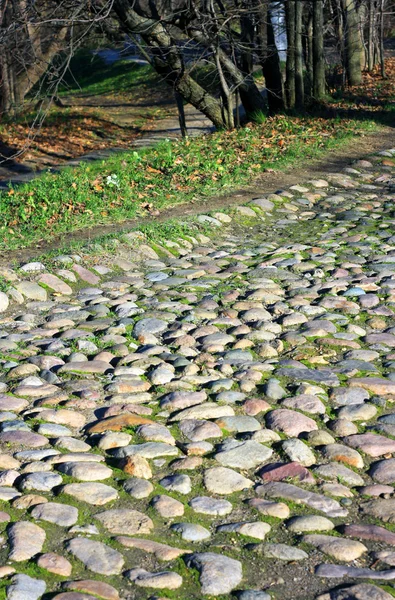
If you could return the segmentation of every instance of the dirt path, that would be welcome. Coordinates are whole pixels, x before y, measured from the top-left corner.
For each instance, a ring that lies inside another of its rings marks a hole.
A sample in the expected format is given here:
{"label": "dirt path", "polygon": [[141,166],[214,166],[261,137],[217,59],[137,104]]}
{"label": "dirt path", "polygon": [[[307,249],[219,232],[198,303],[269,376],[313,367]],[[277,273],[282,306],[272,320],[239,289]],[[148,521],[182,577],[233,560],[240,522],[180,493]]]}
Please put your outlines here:
{"label": "dirt path", "polygon": [[[162,211],[155,220],[160,222],[173,218],[181,218],[209,210],[213,210],[236,204],[241,204],[254,197],[260,197],[305,180],[316,177],[318,173],[335,172],[354,160],[368,154],[394,145],[394,128],[387,127],[381,129],[380,133],[373,133],[353,139],[338,149],[329,151],[318,159],[311,159],[307,165],[305,157],[283,171],[268,172],[253,180],[250,185],[231,191],[227,190],[224,194],[209,198],[203,198],[199,201],[179,205]],[[49,243],[41,242],[35,246],[10,252],[0,258],[0,265],[5,266],[15,262],[20,263],[27,262],[44,253],[74,242],[88,242],[97,237],[134,228],[153,221],[153,217],[129,219],[121,223],[92,227],[53,238]],[[147,135],[147,140],[151,145],[159,140],[161,135],[168,134],[169,129],[162,128],[162,132],[157,131],[153,132],[151,137]],[[202,119],[197,118],[193,121],[196,131],[204,131],[205,124]],[[177,136],[177,130],[174,125],[173,133]],[[168,125],[173,121],[169,118]]]}
{"label": "dirt path", "polygon": [[[9,184],[18,185],[29,181],[38,176],[43,171],[50,168],[54,171],[70,166],[75,166],[81,163],[105,159],[118,152],[123,152],[127,149],[149,147],[165,139],[175,139],[181,135],[176,107],[171,95],[151,100],[152,103],[127,101],[115,102],[113,98],[100,97],[100,106],[96,97],[88,97],[68,98],[65,110],[83,110],[85,117],[81,122],[82,136],[86,138],[85,143],[88,147],[92,143],[94,147],[91,151],[80,153],[75,158],[71,158],[77,150],[71,139],[75,138],[76,114],[70,114],[71,137],[67,140],[68,135],[67,130],[56,130],[61,138],[60,144],[62,151],[48,151],[49,134],[45,122],[41,131],[37,133],[34,145],[42,145],[40,152],[27,150],[22,161],[12,159],[16,151],[0,144],[0,155],[11,156],[10,160],[0,163],[0,188],[6,188]],[[185,109],[188,131],[188,135],[192,137],[210,132],[213,128],[211,122],[192,106],[188,105]],[[90,128],[94,130],[95,136],[104,136],[101,142],[89,140]]]}

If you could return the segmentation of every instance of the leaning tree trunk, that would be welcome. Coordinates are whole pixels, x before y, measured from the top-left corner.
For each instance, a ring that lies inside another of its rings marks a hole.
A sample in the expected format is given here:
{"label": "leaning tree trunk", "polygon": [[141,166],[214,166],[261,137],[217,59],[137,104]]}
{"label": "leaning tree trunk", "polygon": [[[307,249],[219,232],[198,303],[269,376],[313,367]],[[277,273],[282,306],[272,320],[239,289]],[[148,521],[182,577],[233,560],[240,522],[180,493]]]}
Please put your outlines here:
{"label": "leaning tree trunk", "polygon": [[270,10],[267,1],[262,4],[257,25],[258,35],[258,50],[265,81],[269,110],[272,114],[284,109],[283,90],[283,85],[278,51],[276,46]]}
{"label": "leaning tree trunk", "polygon": [[325,74],[324,47],[324,30],[323,0],[313,0],[313,95],[316,100],[320,100],[324,97],[326,89]]}
{"label": "leaning tree trunk", "polygon": [[295,106],[299,109],[303,108],[304,104],[304,88],[303,65],[303,47],[302,38],[303,16],[303,7],[304,3],[303,0],[296,0],[295,5]]}
{"label": "leaning tree trunk", "polygon": [[127,33],[140,34],[152,53],[152,64],[155,69],[185,100],[207,116],[218,129],[227,128],[224,120],[220,101],[201,86],[186,72],[180,51],[176,44],[167,31],[162,21],[143,17],[130,7],[128,0],[114,0],[113,6],[123,30]]}
{"label": "leaning tree trunk", "polygon": [[[225,51],[221,46],[218,50],[218,55],[220,63],[223,69],[227,74],[234,86],[238,89],[243,106],[246,112],[247,116],[254,116],[256,113],[265,111],[266,105],[263,97],[259,89],[255,83],[252,75],[245,75]],[[189,37],[203,46],[210,49],[209,41],[202,32],[190,27],[187,31]]]}
{"label": "leaning tree trunk", "polygon": [[232,92],[229,86],[224,73],[222,67],[219,57],[218,48],[213,48],[213,53],[215,58],[215,62],[220,83],[222,97],[223,99],[223,112],[225,124],[227,129],[231,130],[235,128],[233,109],[233,103]]}
{"label": "leaning tree trunk", "polygon": [[285,84],[286,102],[288,108],[294,108],[295,104],[295,46],[296,38],[295,33],[296,29],[295,0],[286,0],[285,4],[286,20],[287,46],[286,71],[286,80]]}
{"label": "leaning tree trunk", "polygon": [[355,0],[341,0],[345,18],[345,56],[346,70],[348,82],[350,86],[359,85],[362,81],[361,56],[362,51],[361,42],[359,20],[355,4]]}

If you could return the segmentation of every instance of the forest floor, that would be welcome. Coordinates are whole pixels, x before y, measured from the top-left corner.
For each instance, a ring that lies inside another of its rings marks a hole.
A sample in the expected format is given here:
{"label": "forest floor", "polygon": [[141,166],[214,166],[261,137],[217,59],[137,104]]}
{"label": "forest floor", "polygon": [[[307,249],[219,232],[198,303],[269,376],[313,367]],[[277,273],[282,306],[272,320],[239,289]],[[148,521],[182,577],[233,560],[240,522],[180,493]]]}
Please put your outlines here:
{"label": "forest floor", "polygon": [[[89,161],[105,158],[115,152],[148,145],[167,138],[172,139],[180,135],[178,116],[173,94],[165,82],[161,80],[147,63],[122,60],[107,65],[101,57],[82,51],[71,63],[70,71],[59,91],[59,96],[62,106],[53,103],[49,106],[43,104],[38,112],[37,99],[28,100],[26,109],[20,118],[0,124],[0,153],[8,160],[0,162],[0,182],[28,180],[37,172],[67,164],[75,164],[81,159]],[[343,91],[339,90],[338,79],[334,77],[331,94],[321,108],[331,114],[359,111],[358,119],[388,109],[387,102],[394,98],[395,64],[395,52],[389,48],[387,63],[387,80],[382,80],[378,68],[373,75],[365,74],[362,86]],[[189,137],[213,130],[210,121],[188,104],[185,108]]]}

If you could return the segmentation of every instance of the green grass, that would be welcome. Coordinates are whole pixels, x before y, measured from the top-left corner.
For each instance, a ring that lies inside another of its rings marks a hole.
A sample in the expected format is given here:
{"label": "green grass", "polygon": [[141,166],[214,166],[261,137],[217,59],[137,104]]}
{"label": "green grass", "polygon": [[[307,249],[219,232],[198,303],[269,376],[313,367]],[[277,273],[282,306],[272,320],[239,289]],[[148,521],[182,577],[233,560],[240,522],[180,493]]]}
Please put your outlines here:
{"label": "green grass", "polygon": [[149,64],[138,64],[125,60],[119,60],[111,64],[106,64],[104,60],[99,56],[93,54],[87,50],[82,50],[77,53],[71,61],[70,66],[63,80],[59,91],[59,95],[69,95],[74,93],[88,95],[104,95],[106,94],[132,92],[137,86],[158,84],[160,78]]}
{"label": "green grass", "polygon": [[360,121],[279,115],[267,119],[264,123],[251,125],[242,129],[173,142],[165,141],[152,148],[118,154],[109,159],[62,170],[58,173],[46,173],[26,184],[0,193],[0,251],[25,247],[44,239],[48,242],[53,236],[96,225],[149,215],[152,209],[159,210],[223,193],[235,186],[248,183],[268,168],[280,169],[318,156],[328,149],[336,147],[357,134],[372,130],[376,127],[372,121]]}

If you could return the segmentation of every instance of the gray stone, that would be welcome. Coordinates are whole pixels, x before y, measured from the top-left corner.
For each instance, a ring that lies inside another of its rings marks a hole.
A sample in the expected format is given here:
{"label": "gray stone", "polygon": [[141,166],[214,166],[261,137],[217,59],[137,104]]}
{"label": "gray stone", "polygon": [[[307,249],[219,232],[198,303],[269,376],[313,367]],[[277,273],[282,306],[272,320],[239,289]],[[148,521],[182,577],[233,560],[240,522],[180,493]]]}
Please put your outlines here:
{"label": "gray stone", "polygon": [[203,496],[198,496],[189,501],[190,506],[195,512],[215,516],[223,516],[229,514],[232,510],[232,505],[229,501],[225,500],[219,499]]}
{"label": "gray stone", "polygon": [[207,490],[212,493],[216,493],[222,495],[231,494],[234,492],[247,489],[253,486],[253,481],[231,469],[223,467],[214,467],[205,471],[204,476],[204,484]]}
{"label": "gray stone", "polygon": [[78,511],[77,507],[51,502],[36,505],[30,514],[36,519],[39,519],[50,522],[63,527],[69,527],[75,524],[78,519]]}
{"label": "gray stone", "polygon": [[9,305],[9,300],[8,296],[4,292],[0,292],[0,313],[5,312],[7,309]]}
{"label": "gray stone", "polygon": [[314,454],[311,450],[302,440],[296,439],[290,439],[282,442],[282,448],[285,453],[291,461],[299,463],[307,467],[312,465],[316,463],[316,459]]}
{"label": "gray stone", "polygon": [[371,584],[358,584],[356,585],[348,586],[345,588],[337,588],[325,594],[318,596],[316,600],[390,600],[394,597],[382,589]]}
{"label": "gray stone", "polygon": [[111,469],[105,465],[93,462],[65,462],[56,466],[58,470],[65,474],[81,481],[100,481],[112,477],[113,473]]}
{"label": "gray stone", "polygon": [[236,593],[236,597],[240,600],[271,600],[271,596],[267,593],[263,591],[253,590],[244,590]]}
{"label": "gray stone", "polygon": [[46,584],[44,581],[36,579],[24,574],[17,574],[12,577],[11,584],[7,589],[7,600],[39,600],[46,590]]}
{"label": "gray stone", "polygon": [[269,482],[261,485],[256,490],[258,494],[267,498],[281,498],[292,501],[298,504],[303,504],[309,507],[322,512],[331,517],[347,516],[347,510],[343,509],[337,501],[323,495],[308,491],[291,484],[280,482]]}
{"label": "gray stone", "polygon": [[181,536],[182,539],[193,542],[200,541],[207,539],[211,537],[210,531],[201,525],[192,523],[176,523],[171,525],[171,529]]}
{"label": "gray stone", "polygon": [[287,528],[291,531],[299,533],[313,531],[329,531],[335,528],[333,522],[326,518],[318,515],[305,515],[303,516],[297,516],[290,519],[287,523]]}
{"label": "gray stone", "polygon": [[45,289],[36,283],[28,281],[21,281],[15,285],[16,290],[28,299],[32,300],[45,301],[47,300],[47,293]]}
{"label": "gray stone", "polygon": [[187,566],[197,569],[200,574],[201,594],[215,596],[228,594],[239,585],[242,579],[242,564],[238,561],[221,554],[210,552],[205,553],[195,554],[187,558]]}
{"label": "gray stone", "polygon": [[136,568],[127,572],[128,578],[136,585],[140,587],[145,587],[157,589],[176,589],[181,586],[183,581],[181,576],[175,572],[171,571],[165,571],[153,573],[147,571],[141,568]]}
{"label": "gray stone", "polygon": [[74,538],[67,543],[67,550],[70,552],[84,564],[86,568],[96,573],[104,575],[115,575],[120,573],[124,564],[124,558],[119,552],[100,542],[91,540],[86,538]]}
{"label": "gray stone", "polygon": [[237,442],[236,440],[228,439],[219,448],[219,450],[214,457],[222,466],[243,469],[251,469],[263,464],[270,458],[273,452],[271,449],[254,441]]}
{"label": "gray stone", "polygon": [[263,554],[264,557],[278,559],[285,561],[295,561],[304,560],[308,558],[308,554],[304,551],[300,549],[284,544],[278,543],[272,543],[268,544],[263,544],[259,546],[259,552]]}
{"label": "gray stone", "polygon": [[159,319],[153,318],[144,318],[137,322],[134,327],[133,334],[137,339],[140,335],[144,335],[148,333],[156,334],[162,332],[166,330],[168,326],[167,322]]}
{"label": "gray stone", "polygon": [[114,534],[123,534],[127,535],[144,534],[149,534],[153,526],[153,522],[148,516],[136,510],[124,508],[126,509],[113,509],[101,513],[97,513],[95,516],[107,530]]}
{"label": "gray stone", "polygon": [[269,524],[260,521],[258,522],[241,522],[224,524],[217,527],[217,532],[234,533],[238,533],[242,535],[261,540],[265,539],[266,534],[268,534],[271,528]]}
{"label": "gray stone", "polygon": [[73,497],[79,501],[87,502],[88,504],[101,506],[118,498],[118,492],[113,488],[107,485],[100,483],[73,483],[65,485],[62,489],[62,492]]}
{"label": "gray stone", "polygon": [[189,476],[184,474],[177,474],[175,475],[171,475],[164,478],[159,481],[159,484],[163,487],[168,490],[177,492],[183,494],[188,494],[191,490],[191,481]]}
{"label": "gray stone", "polygon": [[171,445],[161,442],[149,442],[135,445],[129,445],[115,450],[113,454],[116,458],[125,458],[123,457],[138,455],[148,459],[164,456],[175,456],[179,453],[178,449]]}
{"label": "gray stone", "polygon": [[123,486],[126,493],[137,499],[147,498],[153,491],[154,487],[151,482],[135,477],[126,480]]}

